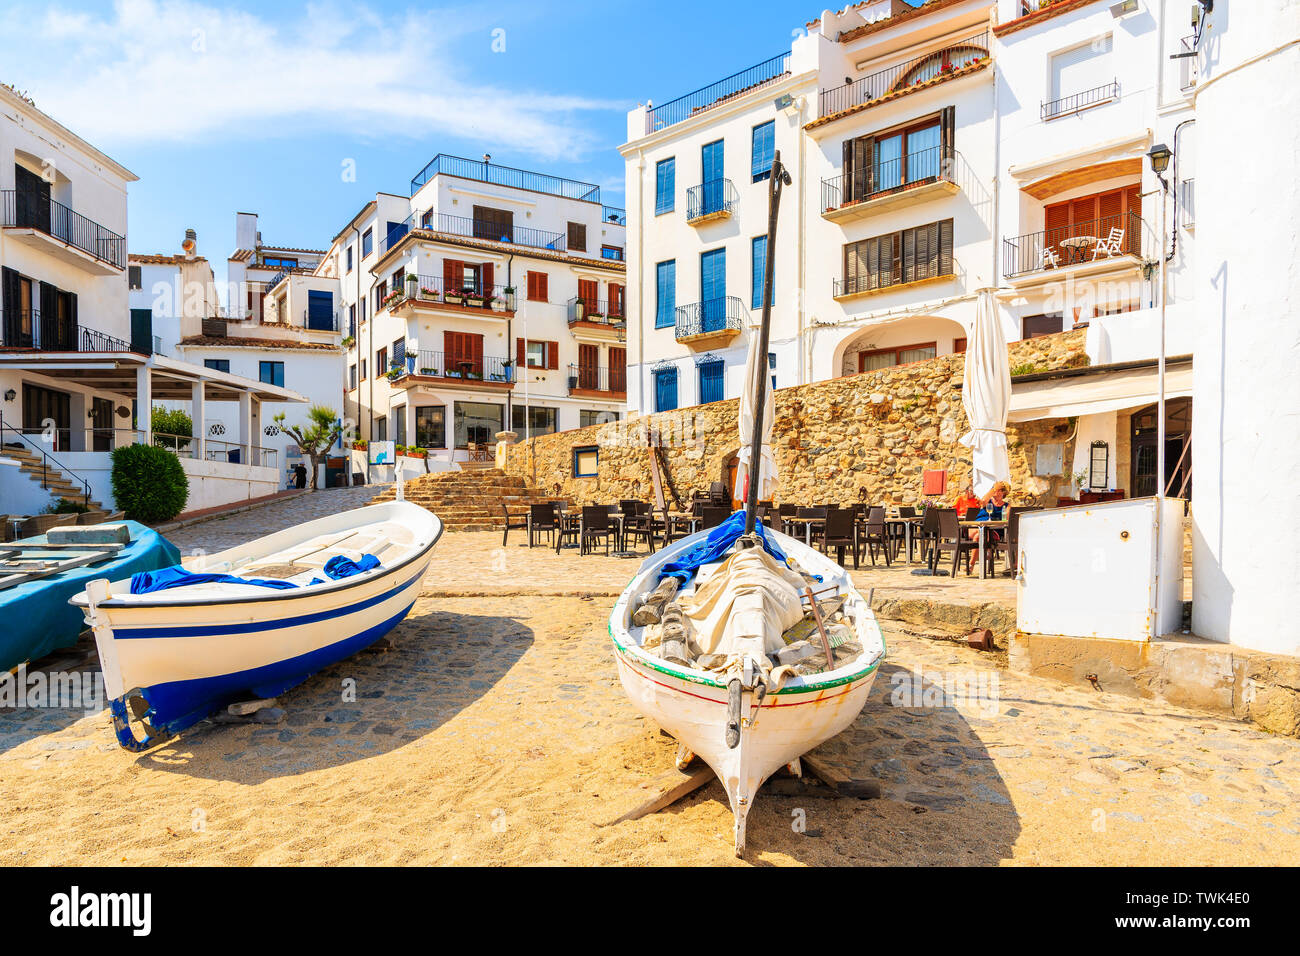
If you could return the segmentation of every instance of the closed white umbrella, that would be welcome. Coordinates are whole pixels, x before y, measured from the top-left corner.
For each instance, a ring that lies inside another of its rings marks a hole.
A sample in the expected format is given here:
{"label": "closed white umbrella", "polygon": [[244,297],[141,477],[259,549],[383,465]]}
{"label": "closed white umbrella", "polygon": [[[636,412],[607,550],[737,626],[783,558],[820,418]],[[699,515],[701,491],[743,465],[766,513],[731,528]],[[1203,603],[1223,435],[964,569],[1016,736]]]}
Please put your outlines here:
{"label": "closed white umbrella", "polygon": [[961,443],[972,449],[972,483],[977,497],[984,498],[997,482],[1010,479],[1010,471],[1005,432],[1011,392],[1010,374],[1007,345],[991,290],[983,290],[977,302],[975,319],[966,351],[963,387],[963,404],[971,429],[959,439]]}
{"label": "closed white umbrella", "polygon": [[[768,375],[766,356],[760,354],[760,336],[756,328],[750,331],[747,356],[745,386],[741,394],[738,419],[740,444],[734,496],[742,502],[746,501],[755,422],[756,418],[754,403],[760,376]],[[758,493],[758,500],[769,500],[775,492],[777,475],[777,463],[771,447],[774,412],[773,390],[766,386],[764,393]]]}

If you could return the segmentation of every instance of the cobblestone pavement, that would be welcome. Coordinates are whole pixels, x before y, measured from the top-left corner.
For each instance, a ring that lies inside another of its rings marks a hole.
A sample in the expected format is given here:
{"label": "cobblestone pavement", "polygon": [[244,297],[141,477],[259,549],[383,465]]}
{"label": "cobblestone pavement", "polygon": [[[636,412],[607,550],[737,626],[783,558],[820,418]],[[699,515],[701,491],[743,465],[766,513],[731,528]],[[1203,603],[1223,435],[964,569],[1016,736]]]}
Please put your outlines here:
{"label": "cobblestone pavement", "polygon": [[[605,627],[611,600],[637,562],[509,547],[502,579],[488,578],[500,535],[458,534],[443,539],[435,583],[451,576],[485,592],[475,597],[425,596],[392,635],[394,650],[356,655],[281,697],[286,717],[274,725],[201,725],[171,744],[137,757],[116,747],[106,712],[44,707],[0,714],[0,863],[477,863],[733,863],[726,798],[716,781],[661,814],[611,825],[638,795],[635,787],[671,766],[671,744],[631,708],[620,687]],[[861,717],[821,751],[856,776],[880,779],[883,797],[866,801],[759,793],[749,821],[750,864],[1292,864],[1300,850],[1300,741],[1270,736],[1241,723],[1009,673],[992,656],[887,626],[890,654]],[[209,551],[266,531],[308,502],[297,499],[178,532]]]}

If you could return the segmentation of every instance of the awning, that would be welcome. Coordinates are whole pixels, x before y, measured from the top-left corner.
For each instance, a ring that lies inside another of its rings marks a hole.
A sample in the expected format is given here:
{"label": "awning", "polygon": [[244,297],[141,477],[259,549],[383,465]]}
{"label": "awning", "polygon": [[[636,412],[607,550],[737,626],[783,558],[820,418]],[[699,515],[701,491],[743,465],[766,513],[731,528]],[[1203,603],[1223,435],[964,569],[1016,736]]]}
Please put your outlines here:
{"label": "awning", "polygon": [[[1136,367],[1083,369],[1057,375],[1032,376],[1032,380],[1013,381],[1009,417],[1009,423],[1095,414],[1155,403],[1158,397],[1157,369],[1155,362]],[[1165,381],[1166,400],[1192,395],[1192,364],[1189,359],[1181,358],[1167,365]]]}
{"label": "awning", "polygon": [[149,357],[133,352],[93,353],[81,352],[19,351],[0,351],[0,368],[18,369],[49,376],[80,387],[135,397],[138,370],[149,363],[152,369],[150,386],[153,400],[189,400],[192,396],[192,386],[200,380],[205,382],[205,396],[208,401],[237,401],[244,392],[261,402],[283,402],[306,403],[308,398],[292,390],[160,355]]}

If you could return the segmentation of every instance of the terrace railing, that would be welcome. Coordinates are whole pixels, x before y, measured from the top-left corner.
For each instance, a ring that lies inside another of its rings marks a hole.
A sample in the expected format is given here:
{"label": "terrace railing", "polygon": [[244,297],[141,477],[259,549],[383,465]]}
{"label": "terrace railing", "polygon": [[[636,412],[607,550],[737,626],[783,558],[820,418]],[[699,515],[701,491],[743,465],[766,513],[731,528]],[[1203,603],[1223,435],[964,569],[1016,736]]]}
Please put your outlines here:
{"label": "terrace railing", "polygon": [[847,84],[820,93],[820,116],[823,118],[921,84],[933,79],[954,73],[963,67],[989,57],[989,31],[985,30],[855,80]]}
{"label": "terrace railing", "polygon": [[1089,90],[1041,103],[1040,110],[1041,119],[1045,121],[1119,98],[1119,84],[1117,79],[1111,82]]}
{"label": "terrace railing", "polygon": [[611,223],[622,226],[626,226],[626,213],[624,209],[618,207],[606,206],[602,206],[602,219],[604,222]]}
{"label": "terrace railing", "polygon": [[417,352],[406,352],[404,356],[404,366],[396,369],[392,377],[399,378],[409,375],[415,375],[480,382],[513,383],[513,363],[506,358],[493,356],[474,357],[422,349]]}
{"label": "terrace railing", "polygon": [[47,201],[32,192],[10,189],[0,191],[0,226],[8,227],[31,228],[56,238],[81,251],[118,269],[125,269],[127,253],[125,238],[52,199]]}
{"label": "terrace railing", "polygon": [[568,324],[572,325],[577,322],[609,325],[616,328],[625,328],[626,322],[624,307],[621,302],[610,303],[605,300],[592,297],[575,297],[568,300],[567,307]]}
{"label": "terrace railing", "polygon": [[443,276],[417,275],[417,282],[413,284],[403,279],[390,294],[393,298],[386,307],[391,307],[407,300],[432,304],[440,302],[460,307],[481,308],[497,311],[514,311],[516,306],[515,293],[498,284],[488,286],[480,281],[476,283],[447,283]]}
{"label": "terrace railing", "polygon": [[380,238],[378,249],[380,255],[385,254],[403,238],[411,227],[463,237],[513,244],[562,252],[567,251],[567,234],[513,225],[504,226],[497,221],[455,216],[443,213],[434,216],[430,211],[418,216],[412,216]]}
{"label": "terrace railing", "polygon": [[681,306],[676,309],[675,336],[678,340],[698,335],[729,330],[741,331],[749,317],[749,311],[737,296],[725,296]]}
{"label": "terrace railing", "polygon": [[7,309],[0,313],[0,347],[41,351],[94,353],[127,352],[135,351],[129,342],[55,316],[44,315],[38,310],[25,310]]}
{"label": "terrace railing", "polygon": [[[1141,256],[1145,226],[1138,212],[1129,212],[1004,239],[1004,276],[1013,277],[1098,259],[1120,256]],[[1118,241],[1115,247],[1098,251],[1098,243],[1110,239],[1114,230]]]}
{"label": "terrace railing", "polygon": [[822,180],[822,209],[827,212],[868,200],[939,181],[955,182],[956,152],[950,148],[934,146],[841,175]]}
{"label": "terrace railing", "polygon": [[435,176],[440,174],[548,194],[581,201],[599,202],[599,186],[555,176],[447,154],[437,154],[411,181],[412,197]]}
{"label": "terrace railing", "polygon": [[746,91],[770,84],[788,73],[789,53],[782,53],[662,105],[648,109],[646,119],[646,135],[650,134],[680,122],[698,113]]}
{"label": "terrace railing", "polygon": [[737,190],[730,179],[715,179],[690,188],[686,192],[687,206],[687,221],[691,222],[713,216],[733,214],[739,198]]}
{"label": "terrace railing", "polygon": [[570,364],[569,369],[569,387],[573,389],[617,393],[626,393],[626,368],[610,368],[590,365]]}

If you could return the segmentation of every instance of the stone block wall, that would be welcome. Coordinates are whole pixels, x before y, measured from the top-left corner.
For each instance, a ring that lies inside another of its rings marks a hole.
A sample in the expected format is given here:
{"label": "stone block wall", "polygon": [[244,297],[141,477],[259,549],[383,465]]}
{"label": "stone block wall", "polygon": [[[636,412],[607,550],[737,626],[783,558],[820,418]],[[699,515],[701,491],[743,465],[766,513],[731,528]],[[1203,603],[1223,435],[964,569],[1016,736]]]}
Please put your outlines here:
{"label": "stone block wall", "polygon": [[[957,442],[968,426],[960,398],[965,356],[957,354],[776,391],[773,445],[778,459],[779,482],[775,500],[803,503],[914,503],[920,499],[924,469],[946,469],[949,473],[947,501],[955,499],[970,476],[970,451]],[[682,502],[716,481],[726,481],[739,444],[737,425],[738,401],[734,399],[538,437],[510,447],[503,463],[506,473],[522,476],[542,492],[579,503],[611,503],[621,498],[653,499],[649,444],[653,437],[660,444],[671,482]],[[1073,461],[1072,423],[1061,418],[1008,426],[1008,439],[1013,503],[1052,505],[1061,480],[1033,476],[1037,446],[1042,442],[1066,442],[1064,462]],[[1044,371],[1087,365],[1084,329],[1010,343],[1011,368]],[[593,447],[600,449],[597,473],[587,478],[574,476],[574,450]]]}

